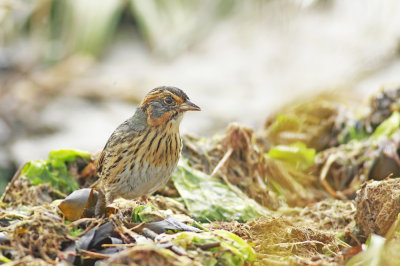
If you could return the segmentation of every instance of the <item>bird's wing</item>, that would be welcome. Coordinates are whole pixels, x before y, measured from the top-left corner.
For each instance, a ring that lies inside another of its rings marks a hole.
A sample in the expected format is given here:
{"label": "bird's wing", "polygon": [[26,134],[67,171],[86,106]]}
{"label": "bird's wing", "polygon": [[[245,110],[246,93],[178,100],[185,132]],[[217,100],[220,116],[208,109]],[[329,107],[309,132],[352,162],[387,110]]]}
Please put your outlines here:
{"label": "bird's wing", "polygon": [[106,155],[105,149],[103,149],[102,153],[101,153],[99,158],[97,162],[97,173],[101,173],[102,171],[102,169],[104,161],[105,153]]}
{"label": "bird's wing", "polygon": [[129,151],[127,151],[131,146],[134,139],[140,135],[143,131],[136,129],[128,119],[118,127],[113,133],[108,140],[99,158],[97,165],[97,172],[101,180],[102,179],[106,179],[111,176],[115,176],[117,174],[122,170],[123,164],[122,160]]}

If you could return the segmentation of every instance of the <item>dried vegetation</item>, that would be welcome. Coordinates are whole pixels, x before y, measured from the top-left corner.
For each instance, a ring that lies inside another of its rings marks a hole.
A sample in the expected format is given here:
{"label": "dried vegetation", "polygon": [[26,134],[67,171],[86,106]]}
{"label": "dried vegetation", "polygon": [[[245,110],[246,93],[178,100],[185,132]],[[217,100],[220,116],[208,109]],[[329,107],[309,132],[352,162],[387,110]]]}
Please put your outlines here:
{"label": "dried vegetation", "polygon": [[[371,101],[370,113],[360,118],[355,118],[341,105],[319,98],[300,105],[286,108],[266,123],[265,129],[256,132],[238,124],[230,124],[224,134],[205,139],[188,136],[184,137],[183,159],[170,182],[151,199],[152,204],[118,199],[105,210],[105,218],[95,218],[93,210],[97,200],[96,191],[87,188],[96,178],[94,170],[95,160],[85,153],[70,151],[54,151],[48,160],[40,161],[46,171],[39,171],[35,161],[18,171],[3,195],[0,207],[0,261],[12,264],[42,265],[63,262],[75,264],[94,264],[97,260],[106,265],[125,264],[144,265],[335,265],[367,263],[374,257],[382,263],[391,262],[399,253],[400,241],[398,237],[399,228],[398,175],[400,168],[399,154],[400,116],[398,112],[399,90],[378,93]],[[73,185],[55,187],[51,181],[66,174],[82,189],[69,193]],[[43,174],[50,181],[40,182]],[[371,250],[381,250],[372,257]],[[364,244],[369,236],[369,245]]]}

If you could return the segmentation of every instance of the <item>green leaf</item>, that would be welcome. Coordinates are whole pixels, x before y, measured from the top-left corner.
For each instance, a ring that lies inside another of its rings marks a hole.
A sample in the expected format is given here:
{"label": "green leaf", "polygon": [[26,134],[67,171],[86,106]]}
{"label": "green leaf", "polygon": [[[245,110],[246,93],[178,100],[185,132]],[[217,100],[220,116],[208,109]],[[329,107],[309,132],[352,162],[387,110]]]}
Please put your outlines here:
{"label": "green leaf", "polygon": [[178,167],[172,177],[174,184],[182,198],[189,212],[202,222],[215,221],[227,221],[236,220],[240,222],[245,222],[251,219],[264,215],[269,215],[268,211],[256,202],[244,195],[240,195],[229,188],[229,186],[223,183],[218,179],[201,172],[190,167],[184,160],[180,160]]}
{"label": "green leaf", "polygon": [[153,204],[149,203],[148,204],[140,205],[133,210],[132,215],[132,221],[136,223],[140,223],[143,222],[147,223],[164,220],[165,216],[165,215],[158,210]]}
{"label": "green leaf", "polygon": [[89,160],[91,155],[90,153],[73,150],[57,150],[55,151],[51,151],[47,160],[36,160],[28,162],[24,167],[21,174],[26,176],[29,181],[34,185],[49,183],[52,187],[66,194],[68,194],[75,190],[79,188],[77,181],[72,177],[68,171],[66,162],[71,162],[77,159],[78,157]]}
{"label": "green leaf", "polygon": [[370,136],[364,129],[357,126],[357,122],[353,122],[347,125],[346,127],[339,136],[338,140],[340,144],[344,144],[349,142],[353,140],[360,141],[366,139],[373,142],[378,142],[383,139],[390,137],[400,126],[400,114],[397,110],[391,114],[391,116],[384,120],[379,125]]}
{"label": "green leaf", "polygon": [[77,237],[78,236],[84,231],[83,229],[78,227],[79,226],[74,226],[73,228],[69,230],[69,235],[73,237]]}
{"label": "green leaf", "polygon": [[368,133],[363,128],[358,125],[358,122],[350,121],[352,122],[348,122],[348,123],[341,133],[339,134],[338,138],[339,144],[345,144],[353,140],[355,140],[359,141],[368,137]]}
{"label": "green leaf", "polygon": [[13,261],[9,259],[1,254],[0,255],[0,261],[1,265],[3,263],[10,263]]}
{"label": "green leaf", "polygon": [[223,230],[218,230],[213,232],[213,233],[218,235],[222,237],[224,239],[229,241],[230,242],[226,241],[225,240],[223,244],[233,251],[237,255],[241,257],[245,262],[251,262],[255,260],[256,256],[255,252],[247,242],[238,236],[230,232]]}
{"label": "green leaf", "polygon": [[87,160],[90,160],[91,156],[91,154],[90,153],[76,150],[53,150],[55,151],[50,151],[49,154],[48,158],[52,163],[53,167],[58,167],[56,166],[63,167],[64,164],[65,166],[65,162],[70,162],[75,161],[77,157],[80,157]]}
{"label": "green leaf", "polygon": [[[224,230],[217,230],[212,232],[200,232],[202,233],[184,232],[171,236],[173,243],[188,250],[197,250],[198,254],[196,257],[202,261],[206,265],[244,265],[244,263],[250,263],[254,261],[257,256],[251,246],[245,241],[236,235]],[[211,251],[213,253],[207,252],[201,252],[200,250],[208,244],[218,244],[213,247],[204,249],[207,251]]]}
{"label": "green leaf", "polygon": [[279,145],[272,147],[268,153],[268,156],[274,159],[285,161],[293,166],[297,169],[302,170],[306,170],[314,164],[314,160],[316,152],[316,150],[311,148],[307,148],[305,144],[301,142],[297,142],[290,145]]}
{"label": "green leaf", "polygon": [[399,128],[400,124],[400,113],[396,111],[397,112],[393,112],[391,116],[382,122],[375,130],[371,136],[372,139],[374,139],[378,140],[379,138],[392,136],[391,135]]}
{"label": "green leaf", "polygon": [[270,127],[271,134],[277,134],[278,132],[285,131],[297,131],[301,128],[301,123],[298,118],[290,115],[286,115],[280,114],[276,117],[276,119],[272,124]]}

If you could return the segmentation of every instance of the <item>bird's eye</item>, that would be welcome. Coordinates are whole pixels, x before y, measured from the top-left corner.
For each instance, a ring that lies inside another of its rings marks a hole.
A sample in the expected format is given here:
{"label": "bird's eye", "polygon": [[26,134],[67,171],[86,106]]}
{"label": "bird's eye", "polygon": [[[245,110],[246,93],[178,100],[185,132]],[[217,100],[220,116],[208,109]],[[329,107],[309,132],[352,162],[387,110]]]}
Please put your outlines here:
{"label": "bird's eye", "polygon": [[170,97],[166,97],[164,100],[165,103],[169,105],[171,105],[173,103],[173,99]]}

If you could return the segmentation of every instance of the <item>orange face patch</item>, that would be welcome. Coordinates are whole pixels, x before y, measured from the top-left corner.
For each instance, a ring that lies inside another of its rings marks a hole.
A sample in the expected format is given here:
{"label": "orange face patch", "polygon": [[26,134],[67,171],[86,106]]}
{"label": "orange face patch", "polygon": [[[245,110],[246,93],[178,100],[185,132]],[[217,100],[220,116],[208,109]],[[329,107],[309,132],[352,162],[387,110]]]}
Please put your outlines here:
{"label": "orange face patch", "polygon": [[[162,124],[166,122],[170,119],[174,112],[175,111],[171,111],[164,113],[161,117],[157,118],[151,118],[151,116],[148,116],[148,123],[153,126],[161,125]],[[151,111],[151,106],[149,111],[150,113]]]}

